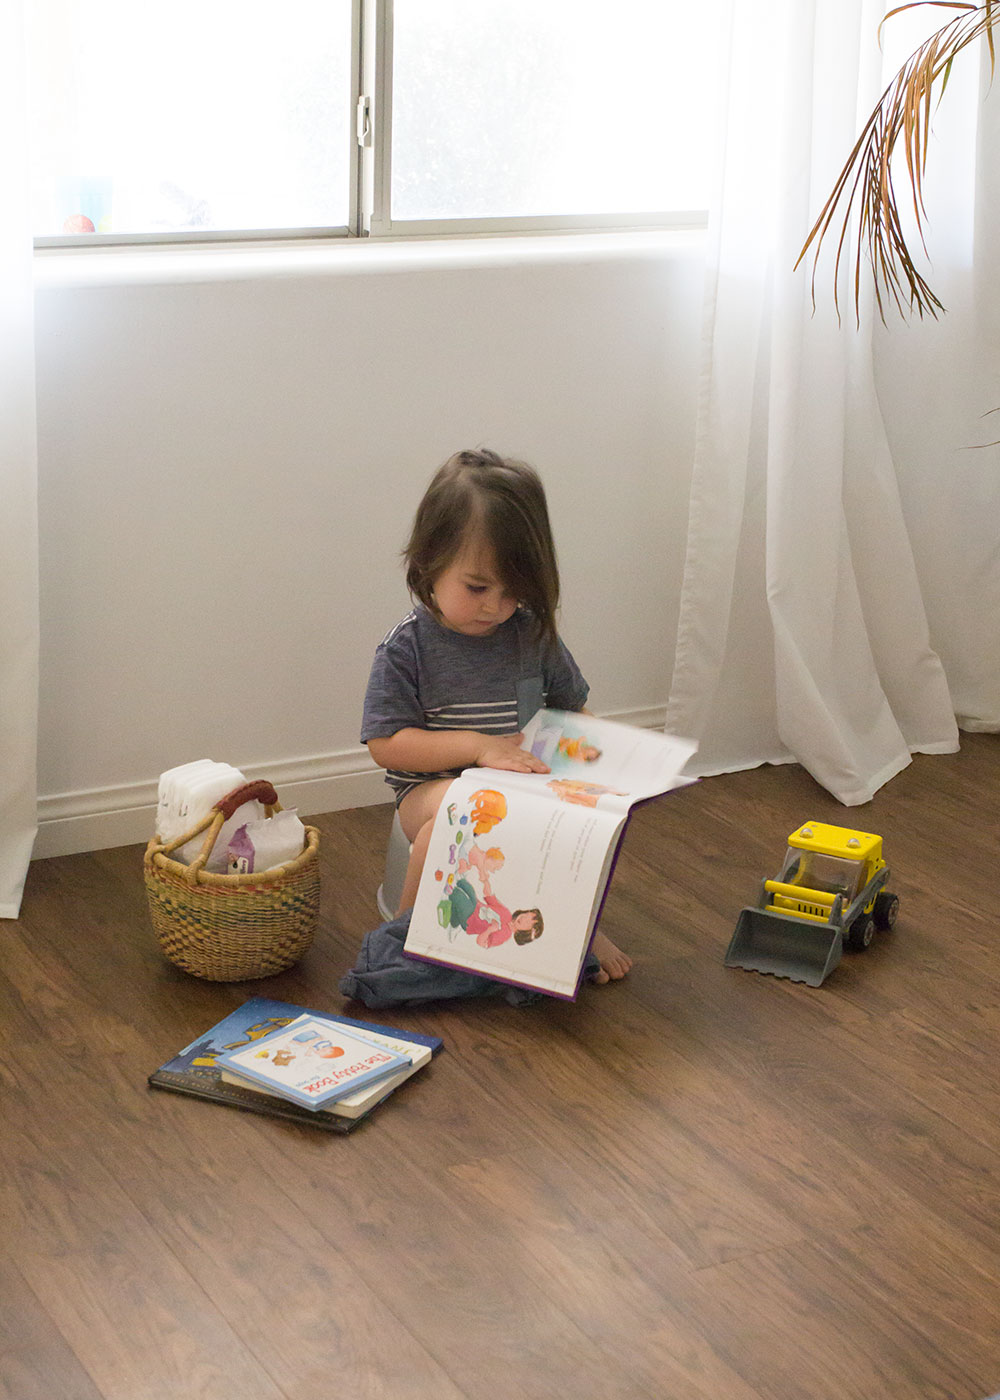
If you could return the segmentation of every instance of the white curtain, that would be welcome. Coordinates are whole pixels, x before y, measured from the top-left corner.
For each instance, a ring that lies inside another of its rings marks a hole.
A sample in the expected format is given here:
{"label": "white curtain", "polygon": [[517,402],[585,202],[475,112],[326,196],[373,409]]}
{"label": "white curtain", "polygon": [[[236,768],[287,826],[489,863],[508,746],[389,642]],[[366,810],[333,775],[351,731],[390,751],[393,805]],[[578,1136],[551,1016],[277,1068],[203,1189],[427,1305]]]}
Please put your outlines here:
{"label": "white curtain", "polygon": [[31,227],[29,218],[23,0],[5,0],[0,6],[0,184],[3,213],[0,223],[0,917],[17,918],[36,829],[36,743],[38,670],[38,603],[35,378],[34,364]]}
{"label": "white curtain", "polygon": [[772,762],[798,761],[844,805],[862,804],[908,763],[912,752],[953,752],[958,746],[957,727],[943,666],[931,642],[921,586],[873,372],[873,333],[870,306],[856,329],[852,308],[841,327],[833,310],[830,282],[819,285],[814,315],[808,273],[792,269],[806,235],[883,84],[876,32],[886,6],[869,0],[734,0],[725,19],[728,58],[721,185],[711,224],[701,385],[685,576],[667,730],[698,739],[697,773],[708,774]]}
{"label": "white curtain", "polygon": [[[900,487],[934,646],[944,665],[960,728],[971,731],[1000,732],[1000,451],[1000,286],[1000,83],[990,80],[987,49],[981,41],[957,59],[945,96],[935,114],[927,180],[929,279],[947,309],[938,319],[904,325],[896,318],[875,337],[876,375],[893,454],[900,469]],[[907,50],[926,36],[906,35]],[[950,12],[936,10],[935,25]],[[897,47],[905,36],[893,35]]]}

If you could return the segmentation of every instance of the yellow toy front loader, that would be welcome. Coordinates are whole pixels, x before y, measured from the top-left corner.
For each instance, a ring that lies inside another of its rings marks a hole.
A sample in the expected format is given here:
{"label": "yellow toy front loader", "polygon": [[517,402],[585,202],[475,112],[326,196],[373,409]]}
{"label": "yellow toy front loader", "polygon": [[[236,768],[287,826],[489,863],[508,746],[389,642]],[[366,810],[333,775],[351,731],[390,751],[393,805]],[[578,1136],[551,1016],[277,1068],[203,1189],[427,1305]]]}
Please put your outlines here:
{"label": "yellow toy front loader", "polygon": [[890,872],[883,858],[881,836],[809,821],[789,836],[785,858],[778,878],[763,880],[757,905],[742,910],[725,957],[725,964],[780,976],[818,987],[839,963],[844,947],[859,951],[869,947],[876,929],[891,929],[895,924],[900,900],[884,888]]}

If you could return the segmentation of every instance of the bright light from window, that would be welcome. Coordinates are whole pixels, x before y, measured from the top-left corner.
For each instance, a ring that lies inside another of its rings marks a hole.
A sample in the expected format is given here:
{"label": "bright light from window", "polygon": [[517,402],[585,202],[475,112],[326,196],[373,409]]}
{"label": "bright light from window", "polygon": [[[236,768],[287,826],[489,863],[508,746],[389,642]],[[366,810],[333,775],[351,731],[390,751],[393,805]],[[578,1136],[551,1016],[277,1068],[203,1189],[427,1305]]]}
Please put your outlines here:
{"label": "bright light from window", "polygon": [[676,0],[434,0],[394,0],[393,53],[392,219],[402,220],[697,210],[708,206],[707,131],[713,95],[712,7]]}
{"label": "bright light from window", "polygon": [[138,0],[32,0],[31,19],[34,207],[36,236],[81,232],[148,233],[346,226],[349,216],[349,157],[353,121],[350,0],[181,0],[167,4]]}

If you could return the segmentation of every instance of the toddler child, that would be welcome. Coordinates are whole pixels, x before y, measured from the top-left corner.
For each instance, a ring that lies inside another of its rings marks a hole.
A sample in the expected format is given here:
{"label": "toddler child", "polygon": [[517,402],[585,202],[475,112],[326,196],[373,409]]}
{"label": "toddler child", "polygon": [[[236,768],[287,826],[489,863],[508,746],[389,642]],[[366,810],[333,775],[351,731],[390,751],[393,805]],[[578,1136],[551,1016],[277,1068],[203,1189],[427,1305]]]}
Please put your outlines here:
{"label": "toddler child", "polygon": [[[541,706],[584,712],[589,687],[556,630],[559,579],[544,490],[533,468],[484,450],[455,453],[436,473],[419,505],[405,553],[407,584],[416,604],[377,647],[366,694],[361,738],[393,789],[402,828],[412,846],[399,913],[413,905],[437,809],[453,777],[472,765],[519,772],[549,772],[547,765],[521,747],[523,726]],[[596,982],[623,978],[632,960],[598,931],[591,946],[601,966]]]}

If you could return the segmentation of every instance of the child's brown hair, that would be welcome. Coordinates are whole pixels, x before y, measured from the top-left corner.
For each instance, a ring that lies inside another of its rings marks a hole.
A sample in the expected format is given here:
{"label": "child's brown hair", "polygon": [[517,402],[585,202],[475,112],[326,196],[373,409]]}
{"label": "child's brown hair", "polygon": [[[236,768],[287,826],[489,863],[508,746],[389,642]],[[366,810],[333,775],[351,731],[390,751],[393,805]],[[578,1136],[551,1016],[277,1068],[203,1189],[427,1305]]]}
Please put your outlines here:
{"label": "child's brown hair", "polygon": [[404,554],[407,588],[434,614],[433,583],[458,554],[470,531],[479,531],[493,551],[500,580],[513,597],[529,609],[542,637],[555,643],[559,591],[558,569],[544,490],[537,472],[525,463],[502,457],[489,449],[463,450],[450,457],[435,474],[418,508]]}

